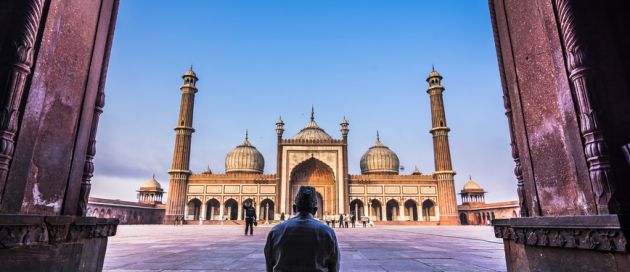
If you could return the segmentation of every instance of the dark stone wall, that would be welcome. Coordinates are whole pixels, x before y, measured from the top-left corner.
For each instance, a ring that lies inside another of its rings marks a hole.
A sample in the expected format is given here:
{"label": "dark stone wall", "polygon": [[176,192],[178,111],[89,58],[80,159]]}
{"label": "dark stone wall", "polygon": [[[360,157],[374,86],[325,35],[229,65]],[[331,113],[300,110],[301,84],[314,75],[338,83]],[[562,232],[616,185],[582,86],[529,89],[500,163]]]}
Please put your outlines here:
{"label": "dark stone wall", "polygon": [[630,162],[624,156],[624,148],[630,141],[630,56],[628,52],[630,40],[630,2],[621,0],[601,1],[575,0],[489,0],[501,77],[506,113],[510,128],[517,189],[522,218],[495,221],[495,234],[504,240],[509,271],[625,271],[628,265],[628,252],[627,237],[630,233],[630,225],[626,217],[630,210]]}
{"label": "dark stone wall", "polygon": [[118,224],[117,219],[100,219],[85,217],[92,175],[95,142],[98,119],[104,105],[104,84],[119,0],[2,0],[0,4],[0,264],[0,271],[97,271],[101,269],[108,237],[114,235]]}

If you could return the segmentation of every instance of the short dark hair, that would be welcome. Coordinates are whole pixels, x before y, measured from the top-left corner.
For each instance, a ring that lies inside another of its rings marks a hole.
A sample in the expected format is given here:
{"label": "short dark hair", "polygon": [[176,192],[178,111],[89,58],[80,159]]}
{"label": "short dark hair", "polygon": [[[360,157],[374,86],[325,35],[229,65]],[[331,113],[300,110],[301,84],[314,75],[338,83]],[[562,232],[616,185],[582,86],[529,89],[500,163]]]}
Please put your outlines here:
{"label": "short dark hair", "polygon": [[301,186],[296,196],[295,200],[296,210],[299,212],[305,211],[306,212],[310,212],[317,207],[317,202],[316,191],[314,187],[308,186]]}

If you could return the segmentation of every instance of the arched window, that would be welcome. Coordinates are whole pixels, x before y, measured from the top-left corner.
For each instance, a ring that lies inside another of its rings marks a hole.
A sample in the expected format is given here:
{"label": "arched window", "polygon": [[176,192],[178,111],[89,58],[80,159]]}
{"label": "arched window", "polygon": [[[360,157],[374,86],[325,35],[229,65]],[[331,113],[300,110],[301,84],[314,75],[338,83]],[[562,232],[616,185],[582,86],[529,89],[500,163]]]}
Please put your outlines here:
{"label": "arched window", "polygon": [[364,214],[364,206],[362,201],[358,199],[354,199],[350,204],[350,208],[349,206],[350,212],[351,214],[355,216],[355,219],[359,220]]}
{"label": "arched window", "polygon": [[419,220],[418,215],[417,201],[410,199],[404,203],[405,212],[404,210],[405,218],[409,221],[417,221]]}
{"label": "arched window", "polygon": [[422,203],[423,214],[425,217],[425,221],[431,221],[434,219],[431,217],[435,217],[435,204],[432,200],[428,199]]}
{"label": "arched window", "polygon": [[386,215],[387,221],[395,221],[399,215],[400,213],[399,208],[399,204],[397,200],[391,199],[386,204]]}
{"label": "arched window", "polygon": [[191,220],[199,220],[200,213],[201,207],[201,201],[198,199],[194,198],[188,202],[188,209],[187,220],[189,220],[191,214],[192,216]]}

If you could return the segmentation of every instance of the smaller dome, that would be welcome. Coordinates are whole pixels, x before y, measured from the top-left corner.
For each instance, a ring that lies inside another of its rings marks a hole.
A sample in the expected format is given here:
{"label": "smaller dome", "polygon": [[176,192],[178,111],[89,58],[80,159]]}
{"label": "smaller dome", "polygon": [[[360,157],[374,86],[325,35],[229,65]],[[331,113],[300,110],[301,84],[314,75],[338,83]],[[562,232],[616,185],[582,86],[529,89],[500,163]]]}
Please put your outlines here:
{"label": "smaller dome", "polygon": [[469,179],[466,183],[463,188],[464,191],[483,191],[483,188],[474,181],[473,181],[471,177],[469,177]]}
{"label": "smaller dome", "polygon": [[155,179],[155,175],[153,175],[153,178],[149,180],[148,180],[140,187],[143,188],[154,188],[161,189],[161,186],[159,182]]}
{"label": "smaller dome", "polygon": [[386,146],[381,143],[379,135],[377,131],[377,139],[375,144],[371,147],[368,150],[361,158],[360,162],[361,174],[390,174],[397,175],[399,172],[399,165],[400,167],[399,159],[395,153]]}
{"label": "smaller dome", "polygon": [[209,166],[209,165],[203,170],[202,174],[212,174],[212,172]]}
{"label": "smaller dome", "polygon": [[422,175],[422,174],[418,168],[419,167],[415,166],[414,171],[413,170],[412,175]]}
{"label": "smaller dome", "polygon": [[185,77],[190,76],[196,78],[197,78],[196,73],[193,71],[192,64],[188,71],[186,71],[182,77]]}
{"label": "smaller dome", "polygon": [[245,138],[242,144],[238,145],[235,149],[231,151],[227,154],[225,162],[226,168],[226,173],[237,173],[241,172],[248,173],[253,173],[262,174],[264,170],[264,158],[260,152],[248,141],[248,136],[247,131]]}
{"label": "smaller dome", "polygon": [[347,125],[350,123],[346,120],[345,116],[344,116],[340,124],[340,125],[344,126],[342,125]]}
{"label": "smaller dome", "polygon": [[432,70],[429,75],[427,79],[427,81],[428,83],[430,79],[433,78],[437,77],[441,79],[443,78],[436,70],[435,72],[434,66],[432,66]]}

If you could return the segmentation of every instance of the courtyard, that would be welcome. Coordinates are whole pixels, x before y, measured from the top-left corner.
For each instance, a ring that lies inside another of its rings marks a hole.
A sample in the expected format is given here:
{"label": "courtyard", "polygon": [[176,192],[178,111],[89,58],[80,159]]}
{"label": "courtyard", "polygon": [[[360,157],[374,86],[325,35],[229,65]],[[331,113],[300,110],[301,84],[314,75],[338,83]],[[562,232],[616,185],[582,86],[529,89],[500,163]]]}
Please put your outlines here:
{"label": "courtyard", "polygon": [[[502,241],[494,237],[492,228],[487,226],[377,226],[373,228],[361,228],[357,224],[357,228],[335,229],[341,251],[341,271],[506,271]],[[231,225],[189,225],[185,226],[157,225],[120,225],[116,236],[110,238],[104,264],[104,271],[265,271],[263,249],[270,226],[260,226],[255,229],[254,236],[243,236],[243,226]]]}

